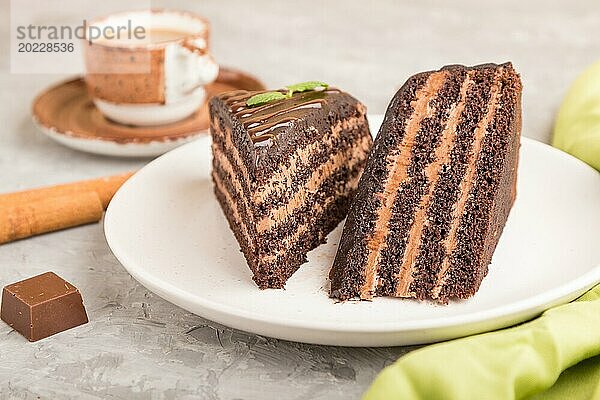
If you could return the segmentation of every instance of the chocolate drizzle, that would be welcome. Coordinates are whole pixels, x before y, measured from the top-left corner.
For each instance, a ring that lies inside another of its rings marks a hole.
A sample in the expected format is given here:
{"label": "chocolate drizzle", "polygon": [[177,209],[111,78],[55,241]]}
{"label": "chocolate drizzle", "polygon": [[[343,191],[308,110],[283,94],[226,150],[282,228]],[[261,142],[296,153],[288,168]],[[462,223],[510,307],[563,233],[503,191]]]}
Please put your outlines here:
{"label": "chocolate drizzle", "polygon": [[[260,106],[252,107],[246,106],[246,101],[253,95],[265,92],[233,91],[221,95],[221,99],[226,103],[230,110],[241,122],[248,132],[255,147],[269,145],[276,136],[287,128],[295,121],[301,119],[312,109],[319,109],[327,107],[329,94],[341,93],[338,89],[330,88],[323,91],[313,91],[294,93],[290,99],[273,101]],[[280,93],[287,93],[284,89]]]}

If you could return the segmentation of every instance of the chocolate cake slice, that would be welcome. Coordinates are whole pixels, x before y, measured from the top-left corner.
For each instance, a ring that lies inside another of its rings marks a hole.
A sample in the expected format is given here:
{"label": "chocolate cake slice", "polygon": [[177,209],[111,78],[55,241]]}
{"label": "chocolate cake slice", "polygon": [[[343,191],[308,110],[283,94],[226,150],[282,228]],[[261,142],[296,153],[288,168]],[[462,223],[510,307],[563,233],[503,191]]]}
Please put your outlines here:
{"label": "chocolate cake slice", "polygon": [[446,302],[450,299],[470,297],[477,291],[485,274],[516,196],[516,180],[521,124],[521,80],[509,62],[501,65],[488,64],[471,67],[452,65],[437,71],[421,73],[410,78],[396,94],[390,103],[349,212],[337,254],[330,275],[332,297],[340,299],[370,299],[374,296],[412,297]]}
{"label": "chocolate cake slice", "polygon": [[[263,92],[233,91],[212,98],[209,105],[210,110],[213,159],[212,175],[216,196],[240,245],[257,285],[261,288],[282,288],[287,280],[306,260],[307,252],[324,242],[327,234],[337,226],[346,215],[372,144],[364,105],[348,94],[336,89],[322,87],[318,90]],[[262,97],[262,103],[253,101]]]}

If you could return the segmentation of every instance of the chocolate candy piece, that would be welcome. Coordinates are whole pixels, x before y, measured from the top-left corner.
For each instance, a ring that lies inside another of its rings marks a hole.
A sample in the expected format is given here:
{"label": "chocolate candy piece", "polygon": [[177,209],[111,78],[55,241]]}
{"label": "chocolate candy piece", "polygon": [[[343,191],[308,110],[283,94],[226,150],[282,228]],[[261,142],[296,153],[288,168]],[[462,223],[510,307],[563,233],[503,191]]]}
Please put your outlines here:
{"label": "chocolate candy piece", "polygon": [[7,286],[3,289],[0,317],[12,327],[26,337],[29,341],[33,342],[88,322],[87,316],[81,295],[76,288],[52,272],[48,272]]}

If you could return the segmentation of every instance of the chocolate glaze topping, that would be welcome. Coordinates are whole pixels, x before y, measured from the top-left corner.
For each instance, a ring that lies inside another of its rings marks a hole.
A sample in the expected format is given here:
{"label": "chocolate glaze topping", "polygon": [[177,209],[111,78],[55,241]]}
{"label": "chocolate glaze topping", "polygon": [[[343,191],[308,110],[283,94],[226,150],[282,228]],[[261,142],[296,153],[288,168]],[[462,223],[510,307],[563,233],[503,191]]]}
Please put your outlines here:
{"label": "chocolate glaze topping", "polygon": [[[239,118],[255,146],[269,145],[272,139],[282,132],[294,121],[302,118],[309,109],[328,107],[328,97],[332,94],[342,92],[334,87],[323,91],[312,91],[295,93],[288,99],[274,101],[258,106],[248,107],[245,102],[251,97],[262,92],[253,92],[242,90],[225,93],[219,97],[229,106],[229,111]],[[279,91],[286,94],[285,90]]]}

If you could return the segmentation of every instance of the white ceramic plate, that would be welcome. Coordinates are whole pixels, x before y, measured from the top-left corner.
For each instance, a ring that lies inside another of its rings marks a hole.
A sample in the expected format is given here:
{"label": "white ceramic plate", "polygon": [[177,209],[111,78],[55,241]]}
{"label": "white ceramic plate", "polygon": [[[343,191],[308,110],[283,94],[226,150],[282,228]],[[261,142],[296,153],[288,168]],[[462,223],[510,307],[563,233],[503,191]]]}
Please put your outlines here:
{"label": "white ceramic plate", "polygon": [[[331,345],[360,346],[405,345],[432,342],[505,327],[533,317],[549,307],[573,300],[600,280],[600,248],[597,236],[600,223],[600,175],[583,163],[549,146],[523,138],[517,200],[494,256],[490,271],[477,294],[469,300],[452,303],[446,306],[392,298],[377,298],[371,302],[336,303],[327,296],[327,274],[334,257],[341,232],[341,225],[329,235],[328,242],[309,253],[309,260],[288,282],[285,290],[259,290],[251,279],[251,274],[214,196],[210,177],[210,138],[203,138],[179,148],[155,160],[127,181],[111,202],[105,218],[105,232],[111,250],[131,275],[149,289],[186,310],[231,327],[267,336],[296,341]],[[372,131],[377,132],[382,116],[371,116]]]}

